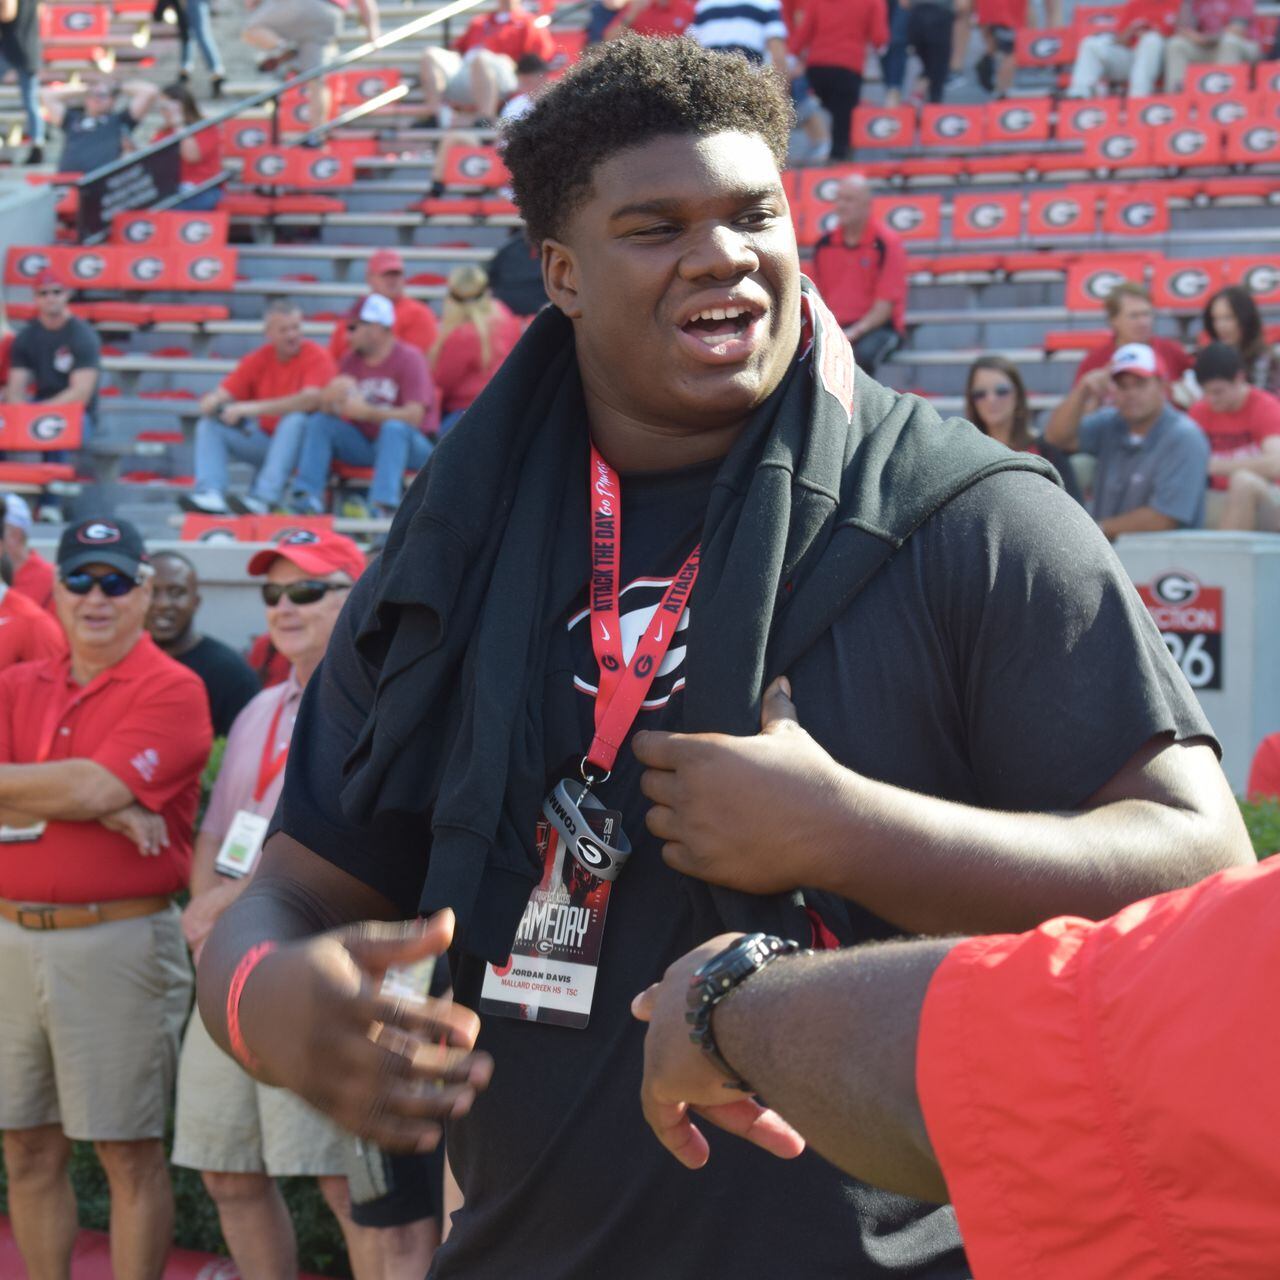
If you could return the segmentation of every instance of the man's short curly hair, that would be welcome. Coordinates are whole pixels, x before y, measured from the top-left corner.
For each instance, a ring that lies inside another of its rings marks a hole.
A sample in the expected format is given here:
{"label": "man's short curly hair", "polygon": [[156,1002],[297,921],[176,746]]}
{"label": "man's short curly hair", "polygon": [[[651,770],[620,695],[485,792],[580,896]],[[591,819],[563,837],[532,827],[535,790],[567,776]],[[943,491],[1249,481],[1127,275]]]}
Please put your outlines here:
{"label": "man's short curly hair", "polygon": [[653,38],[629,35],[593,48],[539,99],[533,109],[505,128],[503,151],[517,202],[533,243],[561,236],[566,219],[589,198],[595,168],[617,153],[669,134],[704,136],[728,130],[760,135],[782,167],[795,114],[782,79],[738,55],[709,51],[688,38]]}

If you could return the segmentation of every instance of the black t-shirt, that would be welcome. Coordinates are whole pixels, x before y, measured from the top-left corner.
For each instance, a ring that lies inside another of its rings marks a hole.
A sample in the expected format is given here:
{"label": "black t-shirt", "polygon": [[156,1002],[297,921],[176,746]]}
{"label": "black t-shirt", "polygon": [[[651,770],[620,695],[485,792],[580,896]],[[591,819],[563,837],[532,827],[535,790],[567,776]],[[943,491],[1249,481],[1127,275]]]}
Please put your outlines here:
{"label": "black t-shirt", "polygon": [[[40,402],[66,391],[73,371],[79,369],[99,369],[101,362],[101,343],[93,327],[72,314],[58,329],[50,329],[34,318],[19,331],[11,349],[11,366],[29,370],[35,385],[35,399]],[[97,389],[85,407],[87,414],[94,415],[97,407]]]}
{"label": "black t-shirt", "polygon": [[177,661],[188,667],[198,675],[206,687],[215,737],[226,737],[238,713],[261,689],[259,682],[243,657],[227,644],[204,635],[193,648],[180,655],[175,655]]}
{"label": "black t-shirt", "polygon": [[[449,1135],[450,1161],[467,1198],[431,1274],[445,1278],[703,1280],[707,1277],[967,1277],[951,1209],[924,1205],[859,1185],[812,1154],[784,1163],[711,1129],[711,1163],[697,1174],[683,1170],[647,1131],[638,1105],[643,1031],[629,1013],[629,1000],[688,949],[723,930],[706,887],[667,869],[645,827],[636,761],[625,747],[600,797],[621,811],[635,850],[611,897],[590,1027],[582,1031],[486,1016],[479,1044],[496,1058],[494,1083]],[[802,723],[839,761],[874,778],[957,801],[999,809],[1049,810],[1077,808],[1149,738],[1209,736],[1207,724],[1114,555],[1084,511],[1041,476],[1003,472],[982,481],[928,521],[789,674]],[[341,764],[363,722],[371,695],[370,673],[353,651],[352,626],[367,605],[368,582],[357,587],[304,703],[277,820],[289,834],[414,912],[428,854],[424,829],[372,840],[346,828],[337,803]],[[668,476],[623,478],[622,610],[635,634],[697,537],[714,466]],[[585,744],[590,736],[595,666],[586,625],[586,582],[578,606],[555,627],[545,704],[547,721],[576,715]],[[679,728],[683,697],[682,648],[717,624],[699,618],[696,588],[686,629],[678,634],[637,728]],[[456,964],[456,998],[475,1008],[484,967],[465,956]],[[855,928],[864,939],[900,932],[865,912],[854,911]]]}
{"label": "black t-shirt", "polygon": [[99,115],[89,115],[82,107],[77,106],[65,109],[62,125],[64,142],[59,164],[59,171],[69,173],[91,173],[121,157],[126,143],[137,123],[130,111],[126,109]]}

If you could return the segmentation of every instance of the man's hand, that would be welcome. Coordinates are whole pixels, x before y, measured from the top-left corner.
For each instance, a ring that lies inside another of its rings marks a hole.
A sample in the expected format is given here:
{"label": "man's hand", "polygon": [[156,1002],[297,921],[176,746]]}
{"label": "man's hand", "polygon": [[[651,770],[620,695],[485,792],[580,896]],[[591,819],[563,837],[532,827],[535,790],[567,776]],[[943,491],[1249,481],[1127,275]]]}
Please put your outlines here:
{"label": "man's hand", "polygon": [[202,396],[198,403],[198,410],[201,415],[207,417],[216,416],[220,405],[224,402],[223,394],[216,388]]}
{"label": "man's hand", "polygon": [[143,856],[158,856],[170,843],[166,824],[161,816],[133,803],[98,820],[110,830],[124,835],[132,841]]}
{"label": "man's hand", "polygon": [[707,1054],[691,1041],[685,1015],[689,982],[697,969],[742,935],[728,933],[712,939],[669,966],[662,980],[635,997],[631,1007],[635,1017],[649,1024],[645,1039],[641,1103],[644,1116],[660,1142],[684,1165],[692,1170],[705,1166],[710,1154],[707,1140],[692,1120],[693,1113],[779,1157],[792,1159],[804,1151],[804,1139],[775,1113],[762,1106],[749,1095],[731,1087]]}
{"label": "man's hand", "polygon": [[1099,401],[1105,400],[1110,394],[1112,388],[1110,371],[1106,368],[1093,369],[1082,377],[1081,383],[1090,395]]}
{"label": "man's hand", "polygon": [[446,1000],[393,998],[379,993],[385,970],[442,954],[452,940],[454,914],[445,910],[426,921],[397,924],[371,921],[283,945],[262,960],[246,982],[240,1004],[240,1024],[246,1047],[260,1062],[259,1078],[287,1087],[349,1131],[393,1151],[410,1152],[434,1149],[442,1135],[441,1120],[464,1116],[491,1077],[493,1063],[487,1054],[470,1054],[480,1028],[474,1012]]}
{"label": "man's hand", "polygon": [[244,881],[225,879],[205,892],[193,896],[181,915],[181,928],[197,964],[205,941],[222,912],[238,897],[244,886]]}
{"label": "man's hand", "polygon": [[788,682],[781,677],[766,690],[761,706],[762,733],[749,739],[717,734],[638,733],[632,743],[636,758],[649,767],[641,777],[641,789],[654,804],[645,818],[650,832],[664,841],[663,859],[675,869],[702,880],[756,894],[783,892],[814,882],[810,869],[828,853],[830,803],[849,776],[798,724]]}
{"label": "man's hand", "polygon": [[352,394],[343,403],[342,415],[350,421],[369,421],[374,411],[374,407],[363,397],[358,394]]}
{"label": "man's hand", "polygon": [[222,409],[221,416],[223,421],[232,426],[238,426],[249,414],[249,408],[245,403],[228,402]]}

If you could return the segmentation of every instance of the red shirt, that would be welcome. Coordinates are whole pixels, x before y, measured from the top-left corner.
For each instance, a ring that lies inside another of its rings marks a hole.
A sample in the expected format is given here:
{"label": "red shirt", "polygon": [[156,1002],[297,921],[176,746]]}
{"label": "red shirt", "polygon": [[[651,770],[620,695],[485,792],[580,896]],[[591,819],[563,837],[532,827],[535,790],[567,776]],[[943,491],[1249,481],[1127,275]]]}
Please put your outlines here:
{"label": "red shirt", "polygon": [[882,47],[889,43],[887,8],[884,0],[808,0],[793,31],[789,47],[810,66],[833,66],[863,73],[868,45]]}
{"label": "red shirt", "polygon": [[907,288],[907,254],[899,236],[873,217],[868,219],[857,246],[846,246],[839,229],[823,237],[816,245],[810,271],[811,279],[842,327],[858,323],[875,302],[882,300],[893,303],[891,323],[900,333],[904,329]]}
{"label": "red shirt", "polygon": [[10,331],[0,335],[0,386],[6,385],[11,366],[11,351],[16,335]]}
{"label": "red shirt", "polygon": [[508,56],[515,62],[524,54],[533,53],[550,62],[556,50],[548,28],[535,26],[537,16],[516,5],[509,13],[498,12],[479,16],[473,19],[455,46],[457,52],[464,53],[480,47]]}
{"label": "red shirt", "polygon": [[250,647],[246,660],[257,676],[264,689],[280,683],[287,679],[292,668],[288,660],[274,648],[268,634],[264,633],[254,639]]}
{"label": "red shirt", "polygon": [[1194,886],[1142,901],[1099,923],[1064,917],[1023,935],[971,939],[956,945],[935,972],[924,999],[917,1051],[917,1084],[928,1134],[944,1175],[975,1277],[995,1278],[1166,1280],[1191,1276],[1272,1280],[1280,1257],[1280,1150],[1277,1146],[1275,1065],[1280,1061],[1280,1020],[1274,1016],[1274,977],[1280,966],[1280,857],[1255,867],[1225,871]]}
{"label": "red shirt", "polygon": [[[1147,343],[1160,356],[1170,380],[1177,381],[1191,366],[1192,360],[1183,347],[1175,340],[1164,337],[1151,337]],[[1113,337],[1088,353],[1080,363],[1073,381],[1079,381],[1081,377],[1095,369],[1108,367],[1118,344]]]}
{"label": "red shirt", "polygon": [[[428,356],[435,343],[438,332],[438,321],[433,311],[423,303],[403,295],[393,302],[395,313],[394,336]],[[335,363],[341,359],[348,347],[346,323],[345,319],[335,326],[329,342],[329,351]]]}
{"label": "red shirt", "polygon": [[483,362],[479,334],[474,325],[464,324],[450,332],[443,341],[435,359],[433,375],[441,400],[442,413],[448,413],[468,408],[515,345],[524,329],[521,323],[502,303],[495,301],[490,330],[490,356],[487,363]]}
{"label": "red shirt", "polygon": [[[638,35],[665,38],[682,36],[692,21],[697,0],[669,0],[668,4],[651,3],[638,14],[627,29]],[[622,19],[620,15],[607,28],[606,35],[618,29]]]}
{"label": "red shirt", "polygon": [[[193,162],[180,156],[180,182],[197,185],[215,177],[222,171],[221,140],[217,130],[209,128],[193,136],[192,140],[199,148],[199,159]],[[165,128],[154,133],[153,141],[158,142],[172,135],[177,130]]]}
{"label": "red shirt", "polygon": [[[342,359],[339,368],[341,374],[355,380],[356,394],[372,406],[387,409],[417,404],[425,410],[419,429],[426,433],[434,431],[439,422],[439,401],[425,357],[414,348],[402,342],[396,342],[381,362],[374,365],[350,350]],[[376,441],[382,422],[352,421],[354,425],[371,441]]]}
{"label": "red shirt", "polygon": [[1246,792],[1249,802],[1256,803],[1271,799],[1280,799],[1280,733],[1275,733],[1264,738],[1257,750],[1251,765]]}
{"label": "red shirt", "polygon": [[14,569],[13,589],[33,600],[42,608],[47,609],[51,608],[55,572],[53,566],[43,559],[37,551],[30,549],[22,565]]}
{"label": "red shirt", "polygon": [[1166,37],[1172,35],[1176,27],[1181,0],[1129,0],[1119,14],[1116,35],[1120,43],[1127,45],[1135,43],[1138,37],[1146,31],[1155,31]]}
{"label": "red shirt", "polygon": [[[298,353],[287,361],[280,361],[272,344],[265,344],[242,358],[235,369],[222,383],[223,388],[238,401],[268,400],[292,395],[308,387],[324,387],[336,376],[335,362],[325,350],[315,342],[304,341]],[[274,431],[280,418],[263,416],[259,421],[260,428],[269,435]]]}
{"label": "red shirt", "polygon": [[[1198,424],[1208,437],[1212,455],[1230,457],[1255,457],[1261,454],[1263,441],[1270,437],[1280,436],[1280,400],[1255,387],[1250,387],[1241,410],[1232,414],[1217,413],[1203,400],[1196,402],[1188,411],[1191,418]],[[1228,482],[1227,476],[1212,476],[1211,488],[1226,489]]]}
{"label": "red shirt", "polygon": [[171,842],[160,855],[143,857],[128,838],[94,821],[50,821],[38,842],[0,846],[0,898],[45,903],[87,903],[174,893],[188,882],[200,776],[210,750],[212,731],[205,687],[196,674],[166,656],[145,632],[123,660],[83,687],[72,681],[69,656],[18,665],[0,673],[0,765],[90,758],[118,778],[141,805],[163,815]]}
{"label": "red shirt", "polygon": [[58,657],[66,652],[67,646],[65,635],[58,621],[35,601],[11,587],[0,601],[0,672],[18,663]]}

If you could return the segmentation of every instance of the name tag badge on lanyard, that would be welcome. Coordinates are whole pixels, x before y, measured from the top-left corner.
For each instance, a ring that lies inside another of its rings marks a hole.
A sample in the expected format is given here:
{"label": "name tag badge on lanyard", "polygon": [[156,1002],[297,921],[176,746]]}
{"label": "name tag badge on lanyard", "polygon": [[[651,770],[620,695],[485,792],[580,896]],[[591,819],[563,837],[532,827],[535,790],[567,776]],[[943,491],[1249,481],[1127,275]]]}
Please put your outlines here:
{"label": "name tag badge on lanyard", "polygon": [[610,892],[632,851],[618,811],[608,808],[592,790],[606,781],[674,637],[698,573],[700,548],[695,548],[675,576],[627,663],[623,650],[618,589],[621,533],[620,483],[615,472],[592,447],[590,477],[592,556],[589,603],[592,644],[600,675],[594,710],[595,735],[579,766],[579,777],[562,778],[544,799],[536,846],[545,871],[525,908],[507,964],[486,966],[479,1012],[579,1028],[588,1025]]}
{"label": "name tag badge on lanyard", "polygon": [[[269,824],[268,818],[250,810],[242,809],[237,811],[215,859],[215,871],[232,878],[242,878],[251,874],[256,866]],[[272,784],[284,768],[287,760],[289,744],[276,751],[280,723],[285,705],[283,697],[276,709],[263,745],[253,797],[255,802],[260,804]]]}

